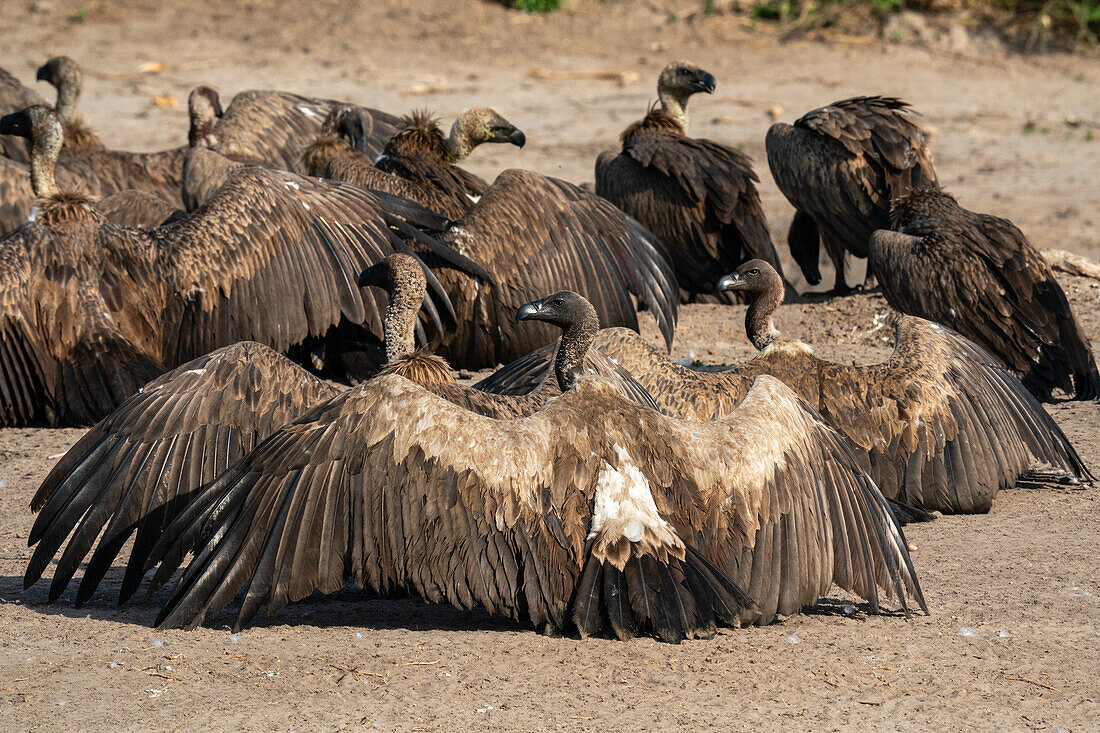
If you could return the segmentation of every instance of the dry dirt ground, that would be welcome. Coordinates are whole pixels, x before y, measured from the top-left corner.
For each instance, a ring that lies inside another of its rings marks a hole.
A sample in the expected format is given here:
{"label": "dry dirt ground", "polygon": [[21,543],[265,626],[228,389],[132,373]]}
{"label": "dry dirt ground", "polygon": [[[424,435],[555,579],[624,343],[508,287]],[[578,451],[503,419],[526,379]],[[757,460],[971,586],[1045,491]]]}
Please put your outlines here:
{"label": "dry dirt ground", "polygon": [[[192,633],[151,629],[159,598],[117,610],[110,604],[122,574],[116,571],[87,608],[44,604],[45,586],[21,590],[32,494],[53,463],[82,433],[72,430],[0,430],[0,730],[60,729],[461,730],[938,729],[1095,730],[1100,723],[1100,535],[1096,489],[1021,488],[1002,493],[988,516],[948,517],[909,530],[931,614],[910,619],[847,608],[842,594],[780,625],[720,633],[715,639],[669,646],[645,638],[629,642],[545,638],[522,626],[408,600],[378,600],[354,591],[298,603],[234,636],[223,614]],[[593,160],[651,100],[655,73],[671,57],[689,58],[717,74],[719,93],[693,103],[693,133],[743,146],[758,162],[762,193],[777,243],[782,241],[792,212],[769,178],[762,151],[770,111],[787,122],[809,109],[855,93],[902,95],[925,114],[942,179],[966,206],[1013,218],[1037,244],[1100,257],[1100,132],[1065,120],[1100,120],[1100,66],[1082,58],[969,57],[860,39],[781,43],[774,32],[732,16],[668,23],[687,2],[588,3],[549,18],[521,15],[475,1],[279,3],[257,0],[229,10],[209,0],[184,3],[4,0],[0,14],[0,64],[30,83],[34,68],[52,53],[69,53],[88,68],[83,105],[87,119],[113,147],[155,150],[185,141],[185,94],[196,83],[214,83],[226,99],[242,88],[278,88],[350,99],[396,112],[429,105],[448,120],[465,107],[491,104],[528,133],[527,149],[480,149],[469,165],[483,176],[516,165],[577,181],[590,180]],[[887,355],[889,345],[873,317],[886,309],[879,295],[783,306],[778,325],[834,358],[867,362]],[[676,356],[719,362],[748,357],[739,308],[696,306],[682,310]],[[1093,469],[1100,468],[1099,406],[1061,403],[1049,408]],[[1100,341],[1100,289],[1090,280],[1064,279],[1073,304],[1093,341]],[[532,78],[531,69],[634,72],[637,82]],[[154,106],[157,94],[180,100],[179,108]],[[137,73],[149,61],[165,65],[159,73]]]}

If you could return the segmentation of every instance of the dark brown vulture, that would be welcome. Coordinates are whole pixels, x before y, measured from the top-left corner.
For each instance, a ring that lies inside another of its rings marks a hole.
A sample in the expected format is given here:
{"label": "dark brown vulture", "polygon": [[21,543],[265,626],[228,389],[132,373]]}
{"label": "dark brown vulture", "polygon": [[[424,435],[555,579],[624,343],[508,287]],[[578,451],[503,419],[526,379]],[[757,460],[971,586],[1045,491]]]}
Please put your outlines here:
{"label": "dark brown vulture", "polygon": [[[34,107],[0,119],[0,133],[32,138],[32,181],[40,200],[38,217],[0,242],[0,424],[91,424],[111,411],[149,378],[172,366],[239,340],[259,340],[282,352],[309,337],[320,337],[340,323],[358,324],[381,339],[381,297],[365,297],[355,285],[359,271],[406,245],[391,227],[417,239],[439,259],[483,274],[480,268],[413,229],[419,215],[434,216],[410,202],[346,186],[253,167],[240,169],[202,209],[153,229],[133,229],[106,223],[86,198],[59,191],[50,165],[60,151],[61,124],[48,107]],[[433,281],[441,303],[450,306]]]}
{"label": "dark brown vulture", "polygon": [[[810,285],[821,282],[818,266],[820,246],[822,242],[837,272],[833,294],[849,292],[844,273],[846,253],[867,258],[869,237],[875,230],[889,228],[890,201],[912,188],[938,183],[924,133],[912,120],[908,104],[893,97],[870,96],[842,100],[810,112],[791,125],[776,123],[769,129],[766,140],[768,162],[776,184],[796,210],[788,236],[791,253]],[[869,270],[866,284],[870,284],[873,273]]]}
{"label": "dark brown vulture", "polygon": [[[46,101],[34,90],[24,86],[19,80],[5,69],[0,68],[0,117],[35,105],[45,105]],[[0,158],[7,158],[16,162],[27,163],[29,159],[28,151],[22,141],[4,137],[0,137]],[[0,189],[0,213],[3,207],[8,201]],[[0,237],[5,232],[0,217]],[[0,174],[0,186],[4,179]]]}
{"label": "dark brown vulture", "polygon": [[691,94],[715,92],[715,76],[685,62],[675,62],[663,69],[658,81],[658,103],[642,120],[629,126],[621,135],[622,150],[601,153],[595,165],[596,192],[642,223],[660,239],[667,249],[685,302],[714,297],[713,283],[748,258],[763,258],[781,271],[757,188],[758,177],[752,169],[751,160],[738,150],[710,140],[688,137],[686,108]]}
{"label": "dark brown vulture", "polygon": [[678,302],[675,277],[654,235],[608,202],[569,183],[527,171],[512,169],[502,172],[464,216],[448,225],[438,238],[459,253],[481,264],[492,275],[490,284],[449,268],[435,269],[456,310],[458,326],[444,334],[435,349],[456,367],[474,369],[510,361],[555,340],[555,330],[545,325],[519,327],[514,318],[516,308],[540,294],[566,288],[579,293],[592,303],[602,324],[639,328],[635,302],[651,311],[667,343],[671,346]]}
{"label": "dark brown vulture", "polygon": [[934,188],[921,188],[893,201],[893,231],[876,231],[871,240],[871,263],[881,282],[883,293],[890,305],[902,312],[932,320],[956,330],[999,358],[1022,379],[1026,387],[1041,401],[1050,401],[1056,388],[1080,400],[1100,397],[1100,379],[1088,337],[1076,321],[1066,296],[1045,260],[1017,227],[1007,220],[966,210],[949,194]]}
{"label": "dark brown vulture", "polygon": [[[118,601],[128,601],[151,564],[148,553],[165,526],[199,496],[198,490],[281,426],[338,393],[337,389],[298,368],[287,358],[257,343],[243,342],[214,351],[151,382],[94,427],[56,464],[31,503],[38,514],[29,541],[37,546],[24,577],[25,588],[36,583],[65,540],[70,537],[53,578],[48,599],[56,601],[102,532],[77,592],[77,606],[89,599],[132,532],[138,532]],[[427,294],[423,266],[408,255],[394,254],[363,272],[362,279],[387,290],[389,297],[384,322],[388,362],[382,372],[405,377],[476,413],[498,417],[517,417],[532,413],[574,379],[598,326],[589,303],[574,294],[561,293],[525,307],[522,318],[558,310],[564,350],[555,361],[554,389],[543,385],[531,395],[515,397],[486,394],[455,383],[446,362],[415,347],[416,316]],[[633,399],[655,408],[652,398],[633,382],[615,382]],[[182,558],[176,558],[162,574],[170,575]]]}
{"label": "dark brown vulture", "polygon": [[57,96],[54,108],[63,125],[64,138],[62,153],[75,153],[92,150],[104,150],[105,146],[97,135],[87,124],[79,113],[77,102],[82,91],[83,75],[79,65],[68,56],[58,56],[50,59],[36,71],[36,80],[46,82],[55,87]]}
{"label": "dark brown vulture", "polygon": [[584,377],[528,418],[502,420],[481,416],[399,376],[383,375],[334,398],[271,436],[208,487],[202,503],[170,525],[152,556],[199,538],[195,554],[156,621],[165,626],[194,625],[244,591],[235,626],[248,624],[261,607],[271,613],[316,591],[335,593],[350,581],[385,594],[406,589],[432,602],[485,609],[553,631],[577,628],[583,637],[607,630],[622,639],[647,630],[668,641],[714,634],[716,624],[765,623],[813,604],[836,584],[856,592],[877,608],[880,592],[896,599],[907,612],[911,601],[925,607],[901,531],[880,494],[840,438],[778,380],[762,377],[734,414],[714,423],[685,423],[631,402],[603,377]]}
{"label": "dark brown vulture", "polygon": [[522,147],[526,141],[524,134],[496,112],[486,107],[466,111],[455,120],[448,136],[444,136],[437,121],[428,112],[420,111],[402,119],[405,128],[390,139],[378,160],[373,163],[368,156],[348,150],[346,154],[332,157],[321,171],[326,177],[408,198],[451,219],[458,219],[478,200],[487,187],[485,181],[454,164],[465,159],[477,146],[487,143],[508,143]]}
{"label": "dark brown vulture", "polygon": [[[920,318],[901,316],[894,322],[895,348],[889,360],[871,366],[848,366],[821,360],[803,342],[779,340],[771,319],[783,296],[783,280],[765,262],[749,261],[719,286],[747,291],[753,299],[745,318],[749,338],[762,353],[754,361],[722,371],[698,371],[682,366],[626,329],[605,329],[595,338],[593,351],[600,351],[636,378],[666,414],[699,421],[715,420],[733,410],[760,374],[780,378],[820,412],[823,418],[849,440],[861,462],[887,497],[914,509],[958,513],[987,512],[998,489],[1012,487],[1021,475],[1038,466],[1048,466],[1073,481],[1092,478],[1067,437],[1017,379],[980,348],[958,334]],[[544,349],[503,368],[476,386],[490,392],[522,393],[542,382],[551,350]]]}
{"label": "dark brown vulture", "polygon": [[[232,160],[306,174],[301,157],[302,151],[318,137],[323,122],[332,110],[345,104],[338,101],[310,98],[279,91],[247,90],[236,94],[215,128],[217,143],[211,148]],[[379,154],[388,139],[400,129],[398,118],[378,110],[362,107],[357,108],[365,124],[359,148],[373,158]]]}

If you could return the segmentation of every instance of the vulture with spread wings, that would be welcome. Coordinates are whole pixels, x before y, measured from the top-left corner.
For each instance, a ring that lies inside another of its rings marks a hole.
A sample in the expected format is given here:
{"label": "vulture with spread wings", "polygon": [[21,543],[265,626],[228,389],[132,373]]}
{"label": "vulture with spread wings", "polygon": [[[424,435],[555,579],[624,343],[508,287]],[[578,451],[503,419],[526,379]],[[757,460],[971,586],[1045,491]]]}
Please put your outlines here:
{"label": "vulture with spread wings", "polygon": [[[41,199],[39,216],[0,242],[0,424],[89,424],[105,415],[153,375],[220,346],[242,340],[259,340],[282,352],[310,337],[320,337],[342,322],[361,325],[381,340],[382,296],[365,297],[356,286],[359,271],[406,245],[393,226],[441,259],[484,275],[482,269],[423,235],[409,223],[431,214],[409,202],[360,189],[253,167],[241,168],[202,209],[150,230],[134,229],[105,223],[86,198],[58,191],[49,166],[33,170],[35,190]],[[31,137],[41,159],[53,159],[60,146],[60,124],[51,109],[38,106],[0,119],[0,132]],[[449,307],[434,278],[430,279],[437,296]],[[438,310],[428,303],[438,323]]]}
{"label": "vulture with spread wings", "polygon": [[1007,365],[1039,400],[1050,401],[1056,388],[1079,400],[1100,398],[1100,379],[1089,339],[1075,318],[1065,294],[1044,258],[1017,227],[1008,220],[963,209],[950,194],[934,188],[923,188],[893,201],[893,231],[876,231],[871,240],[871,259],[888,303],[900,311],[941,323],[965,335]]}
{"label": "vulture with spread wings", "polygon": [[892,97],[871,96],[846,99],[809,112],[792,125],[776,123],[768,131],[766,141],[768,163],[777,185],[796,211],[788,236],[791,253],[811,285],[821,281],[818,265],[820,246],[822,242],[836,270],[835,293],[848,292],[844,273],[846,253],[867,258],[871,232],[889,227],[890,201],[912,188],[938,182],[924,132],[912,121],[908,103]]}
{"label": "vulture with spread wings", "polygon": [[343,393],[279,430],[218,478],[193,507],[171,524],[151,554],[171,553],[197,539],[196,555],[171,593],[157,623],[171,626],[196,624],[244,590],[236,626],[246,625],[262,607],[271,612],[318,591],[332,593],[351,582],[383,593],[410,590],[432,602],[477,607],[553,630],[576,627],[583,636],[606,630],[622,638],[648,630],[669,641],[712,634],[716,624],[765,623],[810,605],[838,583],[878,606],[880,594],[925,607],[903,538],[884,500],[839,437],[780,382],[763,376],[734,414],[712,424],[686,423],[625,400],[615,386],[600,377],[582,377],[561,396],[526,418],[500,420],[478,415],[396,375],[384,375]]}
{"label": "vulture with spread wings", "polygon": [[659,106],[652,108],[643,120],[629,126],[621,135],[621,150],[601,153],[595,165],[596,192],[645,225],[666,247],[685,301],[714,297],[714,282],[747,259],[763,258],[782,272],[757,189],[758,178],[748,157],[740,151],[717,142],[687,136],[687,102],[697,92],[714,93],[715,77],[697,66],[678,61],[664,68],[658,80]]}
{"label": "vulture with spread wings", "polygon": [[[748,292],[752,300],[745,319],[750,339],[762,353],[746,364],[715,372],[685,368],[626,329],[606,329],[597,336],[592,346],[630,373],[648,390],[664,413],[694,420],[713,420],[733,411],[758,375],[773,375],[789,385],[847,439],[886,497],[912,508],[956,513],[987,512],[998,489],[1012,487],[1020,476],[1038,466],[1049,466],[1072,481],[1092,479],[1067,437],[1018,380],[978,346],[946,328],[918,318],[902,316],[895,321],[895,349],[888,361],[868,366],[849,366],[821,360],[802,342],[780,340],[771,319],[784,294],[783,280],[762,261],[749,261],[719,286]],[[508,365],[476,386],[489,392],[522,394],[544,380],[552,350],[544,349]]]}

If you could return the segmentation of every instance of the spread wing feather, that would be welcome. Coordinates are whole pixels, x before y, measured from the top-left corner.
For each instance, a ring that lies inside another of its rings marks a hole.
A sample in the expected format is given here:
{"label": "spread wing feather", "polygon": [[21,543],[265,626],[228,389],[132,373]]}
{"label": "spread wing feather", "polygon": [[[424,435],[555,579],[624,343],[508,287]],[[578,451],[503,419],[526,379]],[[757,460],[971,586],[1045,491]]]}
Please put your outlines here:
{"label": "spread wing feather", "polygon": [[58,598],[99,538],[77,592],[77,606],[89,599],[129,537],[137,531],[118,602],[130,598],[143,576],[148,551],[174,517],[184,510],[202,485],[211,481],[275,430],[339,391],[258,343],[245,342],[219,349],[153,380],[85,434],[47,476],[30,505],[38,514],[29,536],[29,545],[37,545],[24,577],[25,588],[36,583],[67,537],[69,541],[55,570],[48,599]]}

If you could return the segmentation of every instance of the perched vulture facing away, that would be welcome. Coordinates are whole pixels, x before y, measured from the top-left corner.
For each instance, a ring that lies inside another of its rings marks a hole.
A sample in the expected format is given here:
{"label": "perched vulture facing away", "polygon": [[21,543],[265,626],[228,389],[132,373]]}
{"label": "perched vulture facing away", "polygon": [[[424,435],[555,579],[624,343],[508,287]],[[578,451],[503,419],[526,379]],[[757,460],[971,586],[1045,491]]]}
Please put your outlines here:
{"label": "perched vulture facing away", "polygon": [[[247,90],[236,94],[215,128],[216,144],[211,148],[224,156],[237,161],[305,174],[302,158],[302,151],[318,137],[323,122],[332,110],[345,104],[337,101],[311,98],[280,91]],[[386,141],[401,128],[397,117],[375,109],[357,107],[365,125],[359,148],[373,158],[380,153]]]}
{"label": "perched vulture facing away", "polygon": [[515,309],[540,294],[566,289],[579,293],[594,305],[600,323],[638,329],[636,303],[652,312],[667,344],[671,345],[676,318],[677,290],[675,277],[653,234],[608,202],[569,183],[527,171],[512,169],[503,171],[462,218],[448,224],[438,238],[459,253],[479,263],[490,273],[491,283],[475,279],[453,268],[435,269],[456,310],[458,327],[445,333],[435,349],[456,367],[475,369],[513,360],[555,340],[554,329],[543,324],[519,326],[514,319]]}
{"label": "perched vulture facing away", "polygon": [[1050,401],[1056,388],[1079,400],[1099,398],[1100,381],[1090,342],[1075,318],[1066,297],[1045,259],[1011,221],[963,209],[951,195],[934,188],[920,188],[893,201],[893,231],[876,231],[871,240],[871,261],[888,302],[900,311],[941,323],[965,335],[1006,364],[1039,400]]}
{"label": "perched vulture facing away", "polygon": [[889,228],[890,201],[915,187],[937,184],[937,178],[923,131],[912,121],[908,104],[893,97],[870,96],[842,100],[810,112],[791,125],[776,123],[769,129],[766,140],[768,163],[778,187],[797,211],[787,238],[792,254],[810,285],[820,283],[819,252],[822,241],[837,272],[833,293],[842,294],[849,291],[844,274],[846,253],[867,258],[869,237],[875,230]]}
{"label": "perched vulture facing away", "polygon": [[880,593],[925,607],[902,535],[881,495],[838,436],[780,382],[764,376],[732,415],[712,423],[685,423],[629,401],[605,378],[584,376],[530,417],[502,420],[477,414],[397,375],[383,375],[335,397],[279,430],[218,478],[190,510],[169,525],[151,558],[194,544],[195,558],[180,577],[157,621],[164,626],[194,625],[244,591],[235,626],[247,625],[261,607],[271,613],[318,590],[330,594],[351,582],[383,593],[411,590],[431,602],[476,607],[552,630],[575,628],[584,636],[606,631],[622,638],[647,630],[668,641],[713,634],[716,624],[764,623],[812,604],[836,583],[878,605]]}
{"label": "perched vulture facing away", "polygon": [[685,301],[714,297],[714,282],[747,259],[763,258],[781,271],[757,188],[758,179],[747,156],[738,150],[713,141],[688,137],[686,108],[691,95],[699,92],[714,93],[715,76],[691,64],[676,62],[665,67],[658,80],[659,103],[640,121],[629,126],[621,135],[621,152],[602,152],[596,163],[596,192],[642,223],[665,244]]}
{"label": "perched vulture facing away", "polygon": [[488,186],[482,179],[455,165],[465,159],[478,146],[485,143],[508,143],[521,147],[526,143],[525,134],[490,108],[477,108],[466,111],[456,119],[448,136],[444,136],[437,120],[423,110],[402,119],[404,129],[392,137],[375,163],[366,155],[348,150],[345,154],[332,157],[321,172],[329,178],[409,198],[450,219],[459,219],[480,197]]}
{"label": "perched vulture facing away", "polygon": [[[802,342],[779,340],[771,316],[783,298],[783,280],[763,260],[747,262],[719,286],[743,290],[753,298],[745,319],[749,338],[762,353],[749,363],[717,372],[687,369],[648,345],[637,334],[623,329],[606,329],[595,338],[593,351],[600,351],[636,378],[648,390],[664,413],[692,420],[713,420],[732,412],[760,374],[780,378],[818,411],[847,440],[886,497],[918,510],[957,513],[987,512],[998,489],[1011,487],[1021,475],[1038,466],[1048,466],[1072,481],[1092,478],[1068,439],[1019,381],[979,347],[951,330],[919,318],[901,315],[894,323],[895,349],[888,361],[868,366],[849,366],[821,360]],[[547,349],[505,367],[476,386],[487,391],[521,394],[545,378]]]}
{"label": "perched vulture facing away", "polygon": [[[257,343],[241,342],[196,359],[149,383],[89,431],[50,472],[31,504],[39,513],[29,538],[35,550],[24,577],[25,588],[34,584],[68,537],[49,591],[49,600],[57,600],[90,550],[92,555],[75,597],[78,606],[89,599],[131,534],[137,532],[119,597],[120,604],[130,598],[152,565],[149,552],[167,525],[201,495],[200,489],[277,429],[337,394],[339,390],[302,370],[285,357]],[[516,397],[485,394],[469,387],[456,385],[445,361],[414,346],[415,319],[427,292],[423,265],[407,255],[394,254],[363,272],[362,280],[386,289],[389,296],[384,322],[388,362],[382,372],[405,377],[474,412],[495,417],[517,417],[531,414],[577,377],[597,327],[591,306],[573,293],[559,293],[525,307],[521,318],[553,319],[562,330],[563,349],[556,361],[554,389],[542,386],[531,395]],[[655,407],[652,399],[639,385],[616,381],[633,400]],[[169,577],[183,558],[170,559],[159,575]]]}
{"label": "perched vulture facing away", "polygon": [[[16,77],[4,69],[0,67],[0,116],[8,114],[36,105],[45,105],[46,101],[34,90],[24,86]],[[29,160],[29,155],[25,145],[21,141],[5,137],[0,137],[0,158],[5,158],[26,164]],[[0,190],[0,213],[7,200]],[[0,222],[0,237],[6,231]],[[4,180],[0,176],[0,186]]]}
{"label": "perched vulture facing away", "polygon": [[[253,167],[239,169],[202,209],[152,229],[136,229],[107,224],[86,198],[58,190],[51,164],[61,147],[61,124],[50,108],[34,107],[0,119],[0,132],[32,138],[32,183],[40,200],[38,216],[0,242],[0,425],[87,425],[108,414],[143,383],[165,369],[232,342],[256,339],[282,352],[310,337],[320,337],[340,323],[359,324],[380,339],[382,301],[362,294],[356,284],[359,271],[407,244],[391,227],[418,241],[439,259],[484,274],[480,268],[415,230],[418,216],[431,214],[409,202],[360,189]],[[445,307],[447,297],[436,289]]]}

